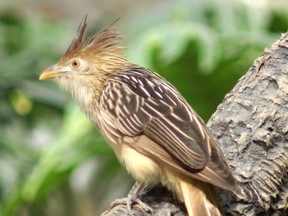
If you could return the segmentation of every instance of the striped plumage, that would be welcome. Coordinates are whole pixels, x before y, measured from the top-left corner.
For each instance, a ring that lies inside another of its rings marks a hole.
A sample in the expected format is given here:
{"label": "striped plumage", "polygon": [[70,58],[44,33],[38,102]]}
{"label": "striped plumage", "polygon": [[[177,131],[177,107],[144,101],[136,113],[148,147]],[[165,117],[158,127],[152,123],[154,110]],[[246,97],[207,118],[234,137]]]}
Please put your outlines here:
{"label": "striped plumage", "polygon": [[[223,188],[232,189],[234,186],[234,180],[230,172],[229,167],[225,161],[222,154],[218,149],[217,143],[211,135],[203,122],[174,87],[160,76],[147,69],[137,66],[132,65],[106,81],[100,99],[98,116],[102,132],[110,142],[119,145],[126,136],[136,138],[136,140],[141,136],[145,136],[158,143],[160,147],[167,150],[172,156],[163,157],[156,151],[151,152],[150,149],[144,146],[131,144],[132,147],[146,155],[152,156],[154,160],[172,167],[183,174],[203,180]],[[226,183],[231,181],[231,185]]]}
{"label": "striped plumage", "polygon": [[163,78],[150,70],[133,64],[121,57],[119,42],[119,36],[110,25],[86,42],[82,40],[86,25],[85,21],[79,29],[78,34],[61,60],[42,74],[40,79],[55,78],[61,87],[72,93],[83,111],[106,138],[111,145],[119,159],[138,182],[157,184],[161,183],[171,190],[185,203],[189,215],[221,215],[215,199],[213,189],[210,184],[233,191],[235,187],[235,181],[216,141],[200,118],[175,88]]}

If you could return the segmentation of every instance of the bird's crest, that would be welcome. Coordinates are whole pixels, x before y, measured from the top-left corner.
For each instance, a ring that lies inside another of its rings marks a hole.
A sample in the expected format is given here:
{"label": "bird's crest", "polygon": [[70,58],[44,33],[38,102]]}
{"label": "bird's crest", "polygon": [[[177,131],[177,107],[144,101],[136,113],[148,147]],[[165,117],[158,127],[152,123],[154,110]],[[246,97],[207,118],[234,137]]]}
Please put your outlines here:
{"label": "bird's crest", "polygon": [[74,38],[74,39],[68,48],[64,56],[71,56],[80,51],[84,46],[83,38],[84,36],[87,25],[87,14],[84,19],[85,20],[82,20],[78,28],[77,33]]}
{"label": "bird's crest", "polygon": [[94,35],[87,39],[84,38],[85,32],[87,25],[87,14],[84,19],[80,24],[76,35],[63,57],[65,59],[70,58],[74,56],[83,54],[88,55],[92,53],[94,54],[102,54],[103,52],[108,53],[112,53],[117,54],[123,50],[123,48],[120,44],[122,37],[120,33],[116,31],[114,24],[120,19],[118,19]]}

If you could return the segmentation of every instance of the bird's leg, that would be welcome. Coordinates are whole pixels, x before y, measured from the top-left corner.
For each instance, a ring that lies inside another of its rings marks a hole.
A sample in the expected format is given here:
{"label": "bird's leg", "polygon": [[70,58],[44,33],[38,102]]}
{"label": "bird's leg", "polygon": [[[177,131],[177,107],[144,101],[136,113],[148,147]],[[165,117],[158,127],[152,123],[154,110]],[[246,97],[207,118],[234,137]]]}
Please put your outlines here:
{"label": "bird's leg", "polygon": [[136,182],[130,191],[127,196],[127,198],[119,199],[115,200],[111,205],[113,206],[111,207],[118,205],[127,205],[127,208],[129,215],[132,215],[132,208],[133,204],[138,204],[141,208],[144,211],[148,213],[152,213],[153,210],[146,204],[142,202],[139,198],[142,195],[150,191],[154,186],[153,184],[143,183]]}
{"label": "bird's leg", "polygon": [[131,208],[134,202],[141,206],[142,209],[146,212],[152,212],[152,209],[144,203],[139,199],[140,196],[145,194],[151,190],[155,185],[146,183],[142,183],[136,182],[130,191],[127,197],[127,203],[128,211],[130,210],[131,212]]}

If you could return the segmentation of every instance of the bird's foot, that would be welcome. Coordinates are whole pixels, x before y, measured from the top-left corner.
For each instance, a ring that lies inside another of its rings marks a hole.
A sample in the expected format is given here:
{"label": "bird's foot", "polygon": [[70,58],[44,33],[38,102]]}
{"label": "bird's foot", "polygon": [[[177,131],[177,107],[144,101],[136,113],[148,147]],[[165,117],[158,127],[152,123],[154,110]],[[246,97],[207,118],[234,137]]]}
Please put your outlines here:
{"label": "bird's foot", "polygon": [[143,195],[143,194],[151,189],[151,186],[146,184],[135,183],[135,184],[132,188],[127,196],[127,198],[118,199],[113,202],[112,201],[111,207],[113,207],[117,205],[127,205],[127,210],[129,215],[132,215],[132,206],[134,205],[138,205],[141,209],[143,211],[148,214],[153,214],[153,211],[151,207],[141,201],[138,197],[138,196]]}
{"label": "bird's foot", "polygon": [[151,207],[150,207],[146,204],[142,202],[139,198],[133,199],[132,199],[128,197],[127,198],[117,199],[113,202],[112,201],[111,207],[114,207],[118,205],[127,205],[127,208],[128,214],[132,216],[132,206],[134,205],[138,205],[140,209],[144,212],[148,214],[152,214],[153,211]]}

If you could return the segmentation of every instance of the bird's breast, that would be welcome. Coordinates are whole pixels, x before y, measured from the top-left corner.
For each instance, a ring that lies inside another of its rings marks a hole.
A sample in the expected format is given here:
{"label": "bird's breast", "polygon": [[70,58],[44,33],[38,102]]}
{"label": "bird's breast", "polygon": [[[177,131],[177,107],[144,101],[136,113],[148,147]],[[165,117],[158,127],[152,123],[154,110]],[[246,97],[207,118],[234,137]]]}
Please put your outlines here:
{"label": "bird's breast", "polygon": [[160,173],[161,175],[161,169],[157,163],[153,160],[137,151],[128,145],[123,143],[120,149],[115,151],[116,155],[126,168],[127,170],[133,177],[137,182],[147,182],[155,184],[158,184],[161,180]]}

